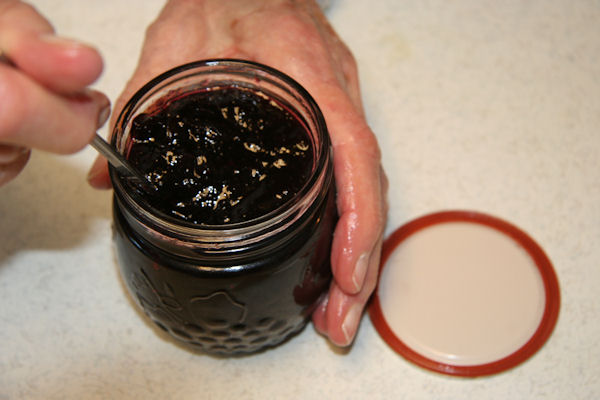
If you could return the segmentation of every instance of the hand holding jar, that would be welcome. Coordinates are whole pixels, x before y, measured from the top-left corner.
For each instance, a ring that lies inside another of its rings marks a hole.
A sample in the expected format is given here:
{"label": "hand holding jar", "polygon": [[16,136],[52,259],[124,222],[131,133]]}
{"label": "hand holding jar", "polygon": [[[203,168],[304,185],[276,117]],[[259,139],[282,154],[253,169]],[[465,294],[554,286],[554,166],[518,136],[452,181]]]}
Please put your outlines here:
{"label": "hand holding jar", "polygon": [[[315,99],[324,115],[332,142],[339,218],[335,230],[331,255],[331,264],[334,278],[327,296],[323,298],[313,314],[315,327],[337,345],[346,346],[353,341],[364,307],[376,284],[381,244],[387,209],[386,199],[387,181],[380,165],[380,154],[376,138],[366,123],[361,103],[356,66],[351,54],[334,32],[317,4],[311,0],[294,2],[279,0],[233,1],[203,0],[193,1],[173,0],[168,2],[157,19],[148,29],[138,67],[115,106],[118,112],[129,98],[148,81],[166,70],[185,63],[207,58],[234,58],[258,62],[280,70],[298,81]],[[90,171],[89,180],[93,186],[101,188],[110,186],[105,160],[99,160]]]}
{"label": "hand holding jar", "polygon": [[102,70],[102,61],[97,51],[79,42],[57,37],[50,23],[32,7],[19,1],[1,0],[0,8],[0,185],[7,183],[23,169],[29,158],[31,147],[61,154],[72,153],[81,149],[89,142],[96,129],[106,122],[109,114],[109,102],[105,95],[86,87],[97,79]]}

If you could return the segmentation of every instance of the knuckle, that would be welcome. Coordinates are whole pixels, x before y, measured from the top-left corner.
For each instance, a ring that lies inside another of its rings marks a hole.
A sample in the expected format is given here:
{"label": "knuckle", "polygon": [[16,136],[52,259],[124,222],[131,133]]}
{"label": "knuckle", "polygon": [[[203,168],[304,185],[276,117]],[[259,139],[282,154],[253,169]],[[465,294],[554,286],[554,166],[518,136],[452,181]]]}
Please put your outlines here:
{"label": "knuckle", "polygon": [[356,61],[353,55],[348,51],[347,55],[342,57],[342,67],[346,81],[350,83],[354,82],[358,82],[358,66]]}
{"label": "knuckle", "polygon": [[365,122],[363,127],[355,137],[356,144],[362,153],[372,161],[378,164],[381,162],[382,155],[377,138]]}
{"label": "knuckle", "polygon": [[350,50],[344,43],[340,41],[339,43],[340,55],[341,60],[345,70],[350,74],[358,74],[358,65],[356,60],[353,54]]}
{"label": "knuckle", "polygon": [[156,20],[147,25],[147,26],[145,30],[145,35],[146,39],[151,39],[155,37],[156,36],[160,35],[163,24],[158,20]]}
{"label": "knuckle", "polygon": [[272,30],[275,32],[286,32],[289,37],[301,39],[303,41],[312,45],[322,42],[321,36],[313,21],[309,18],[302,18],[302,14],[299,14],[291,8],[286,11],[275,15],[271,25]]}

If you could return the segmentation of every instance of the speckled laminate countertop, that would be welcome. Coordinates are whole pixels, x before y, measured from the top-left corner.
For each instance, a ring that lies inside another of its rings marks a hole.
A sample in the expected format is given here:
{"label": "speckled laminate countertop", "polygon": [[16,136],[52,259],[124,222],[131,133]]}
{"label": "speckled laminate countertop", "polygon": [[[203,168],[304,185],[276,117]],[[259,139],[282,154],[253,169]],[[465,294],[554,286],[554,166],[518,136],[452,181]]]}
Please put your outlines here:
{"label": "speckled laminate countertop", "polygon": [[[90,148],[67,158],[36,152],[22,176],[0,190],[0,400],[9,399],[431,399],[594,399],[600,397],[600,82],[600,4],[596,1],[445,1],[334,0],[328,16],[359,61],[364,100],[370,124],[378,136],[390,182],[390,214],[387,232],[417,216],[444,209],[470,209],[489,213],[513,222],[534,237],[552,260],[561,285],[562,305],[557,327],[547,344],[527,362],[503,374],[477,379],[452,378],[422,370],[395,354],[379,337],[368,317],[364,318],[354,346],[346,352],[334,349],[310,327],[284,346],[250,357],[222,359],[190,353],[158,337],[134,310],[119,279],[111,245],[111,193],[91,190],[84,180],[95,154]],[[105,73],[96,86],[115,100],[135,66],[145,27],[159,11],[162,0],[90,1],[64,0],[35,0],[36,6],[49,17],[61,34],[93,42],[105,56]]]}

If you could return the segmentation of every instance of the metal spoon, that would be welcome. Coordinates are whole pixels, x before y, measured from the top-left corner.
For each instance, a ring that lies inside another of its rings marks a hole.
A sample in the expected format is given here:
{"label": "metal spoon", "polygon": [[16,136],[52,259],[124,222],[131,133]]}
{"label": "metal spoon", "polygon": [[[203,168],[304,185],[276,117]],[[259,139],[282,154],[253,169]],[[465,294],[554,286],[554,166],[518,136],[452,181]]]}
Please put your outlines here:
{"label": "metal spoon", "polygon": [[122,175],[132,183],[137,185],[148,194],[153,194],[158,190],[156,186],[152,184],[149,180],[134,167],[119,153],[100,136],[97,133],[90,144],[102,155],[103,155],[114,168]]}

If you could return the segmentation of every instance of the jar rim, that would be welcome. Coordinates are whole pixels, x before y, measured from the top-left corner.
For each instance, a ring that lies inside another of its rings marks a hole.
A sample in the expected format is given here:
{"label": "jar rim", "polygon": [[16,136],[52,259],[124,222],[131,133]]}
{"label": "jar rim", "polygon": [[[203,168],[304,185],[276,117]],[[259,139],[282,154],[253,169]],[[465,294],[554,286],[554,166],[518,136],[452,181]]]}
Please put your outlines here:
{"label": "jar rim", "polygon": [[[253,74],[254,79],[268,80],[291,90],[305,103],[316,130],[314,134],[320,141],[320,145],[315,149],[314,164],[311,174],[302,187],[294,196],[270,212],[245,221],[228,224],[196,224],[170,216],[152,206],[145,196],[127,190],[121,178],[114,168],[109,166],[111,180],[120,201],[125,203],[137,216],[144,215],[145,224],[166,232],[174,232],[189,239],[197,239],[201,235],[207,242],[222,241],[239,241],[241,237],[246,238],[272,228],[275,223],[290,220],[310,206],[318,196],[318,192],[315,188],[321,187],[323,182],[328,179],[327,170],[331,168],[331,145],[324,118],[316,102],[304,87],[288,75],[271,67],[256,62],[236,59],[206,59],[192,62],[175,67],[155,77],[139,89],[129,100],[120,113],[112,133],[111,143],[118,151],[124,152],[117,142],[122,135],[127,123],[148,97],[162,85],[167,86],[177,81],[168,81],[180,76],[179,80],[199,73],[208,74],[212,72],[245,75]],[[303,203],[297,199],[304,199],[304,206],[299,209],[294,205]]]}

